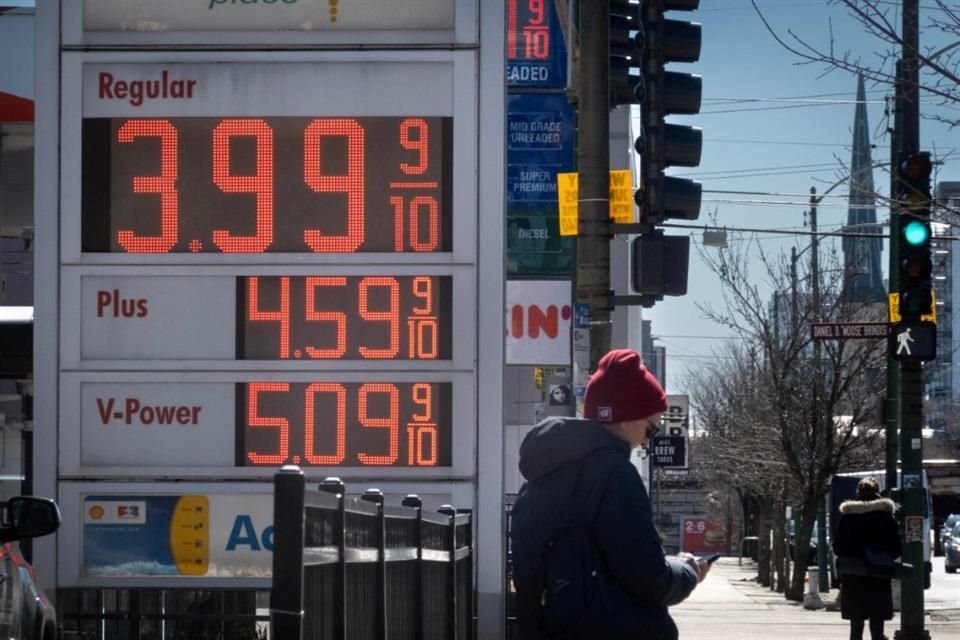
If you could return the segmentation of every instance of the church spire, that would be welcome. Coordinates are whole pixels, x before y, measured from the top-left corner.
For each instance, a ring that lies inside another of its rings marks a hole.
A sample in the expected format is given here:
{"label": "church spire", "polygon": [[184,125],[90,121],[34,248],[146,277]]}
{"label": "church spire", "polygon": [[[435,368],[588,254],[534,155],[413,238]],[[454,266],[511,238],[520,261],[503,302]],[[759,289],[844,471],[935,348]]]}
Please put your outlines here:
{"label": "church spire", "polygon": [[[870,138],[863,75],[858,76],[857,101],[854,120],[852,156],[850,167],[849,192],[849,204],[847,222],[850,233],[880,233],[876,224],[875,195],[873,177]],[[844,263],[846,278],[846,298],[849,302],[866,303],[884,302],[886,298],[882,277],[881,264],[882,242],[880,238],[844,237],[843,242]]]}

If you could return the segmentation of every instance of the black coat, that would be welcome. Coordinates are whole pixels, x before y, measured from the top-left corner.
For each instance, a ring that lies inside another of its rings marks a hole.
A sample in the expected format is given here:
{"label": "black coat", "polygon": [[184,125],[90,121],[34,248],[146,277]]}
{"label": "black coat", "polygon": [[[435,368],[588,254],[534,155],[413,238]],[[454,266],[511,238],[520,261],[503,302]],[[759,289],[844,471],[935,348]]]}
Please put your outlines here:
{"label": "black coat", "polygon": [[[840,507],[841,513],[833,546],[834,553],[838,556],[850,556],[856,558],[863,558],[865,547],[888,552],[895,558],[901,556],[901,541],[898,524],[893,515],[895,506],[892,500],[885,498],[866,501],[852,500],[843,502]],[[844,575],[841,579],[841,611],[843,619],[859,619],[882,618],[889,621],[893,616],[891,578],[851,575]]]}
{"label": "black coat", "polygon": [[526,437],[520,448],[520,471],[527,480],[512,510],[511,549],[522,640],[541,637],[533,609],[542,596],[532,578],[547,549],[562,532],[574,526],[588,531],[607,579],[604,583],[604,611],[578,636],[583,638],[669,640],[677,638],[677,630],[666,608],[685,599],[697,585],[697,574],[688,564],[675,558],[666,558],[658,532],[654,526],[649,498],[637,470],[630,461],[630,446],[596,422],[567,418],[551,418],[540,423]]}

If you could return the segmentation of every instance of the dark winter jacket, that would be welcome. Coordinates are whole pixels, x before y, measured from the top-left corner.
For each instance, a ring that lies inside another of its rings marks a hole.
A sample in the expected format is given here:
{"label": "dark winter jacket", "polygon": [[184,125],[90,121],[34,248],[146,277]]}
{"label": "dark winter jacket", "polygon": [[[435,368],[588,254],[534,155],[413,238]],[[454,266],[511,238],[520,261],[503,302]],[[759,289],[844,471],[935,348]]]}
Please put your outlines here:
{"label": "dark winter jacket", "polygon": [[[527,435],[520,448],[520,471],[527,480],[512,510],[511,550],[522,640],[542,638],[591,638],[645,640],[675,640],[678,632],[666,608],[684,600],[698,584],[695,570],[682,560],[665,557],[660,536],[654,526],[649,498],[637,469],[630,462],[630,446],[596,422],[568,418],[551,418],[540,423]],[[554,558],[570,535],[583,535],[596,553],[598,579],[591,585],[597,600],[580,626],[569,621],[559,624],[566,633],[556,633],[557,619],[572,612],[543,609],[547,601],[542,582],[537,582],[546,561],[564,563],[571,558]]]}
{"label": "dark winter jacket", "polygon": [[[887,551],[895,558],[901,556],[901,540],[898,525],[894,517],[895,503],[887,497],[868,501],[854,500],[845,501],[840,506],[840,516],[833,548],[835,555],[863,558],[866,546],[878,551]],[[860,619],[881,618],[889,621],[893,616],[891,578],[856,575],[842,575],[841,580],[841,611],[843,619]]]}

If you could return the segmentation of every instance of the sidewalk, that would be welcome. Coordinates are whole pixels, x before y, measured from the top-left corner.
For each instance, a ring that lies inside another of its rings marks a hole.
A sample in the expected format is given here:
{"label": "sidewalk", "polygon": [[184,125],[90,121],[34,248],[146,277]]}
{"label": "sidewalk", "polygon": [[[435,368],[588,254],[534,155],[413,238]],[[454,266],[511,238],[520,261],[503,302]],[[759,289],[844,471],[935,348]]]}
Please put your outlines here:
{"label": "sidewalk", "polygon": [[[740,567],[736,558],[721,558],[714,566],[707,578],[684,603],[670,610],[680,630],[680,640],[849,640],[849,623],[841,618],[840,613],[833,605],[838,593],[836,588],[821,596],[827,608],[813,611],[804,609],[802,604],[786,600],[784,596],[758,584],[754,579],[757,574],[755,563],[745,559]],[[925,627],[933,640],[960,640],[960,621],[952,616],[928,616]],[[891,640],[899,627],[899,613],[887,623],[884,631]]]}

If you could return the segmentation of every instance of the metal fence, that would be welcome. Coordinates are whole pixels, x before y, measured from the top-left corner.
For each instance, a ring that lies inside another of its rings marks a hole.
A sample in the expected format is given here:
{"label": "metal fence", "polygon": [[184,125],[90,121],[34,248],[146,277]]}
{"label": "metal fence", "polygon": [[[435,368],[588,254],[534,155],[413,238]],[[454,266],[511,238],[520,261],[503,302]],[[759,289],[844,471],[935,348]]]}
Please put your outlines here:
{"label": "metal fence", "polygon": [[471,515],[446,506],[436,513],[424,513],[418,496],[406,496],[401,507],[385,505],[382,493],[372,488],[359,497],[346,497],[344,483],[332,478],[321,482],[319,491],[307,491],[303,474],[298,467],[285,467],[274,476],[274,528],[273,579],[270,600],[271,637],[286,640],[468,640],[474,639],[474,606]]}
{"label": "metal fence", "polygon": [[226,589],[93,588],[59,589],[57,606],[64,640],[265,640],[268,636],[267,591]]}

